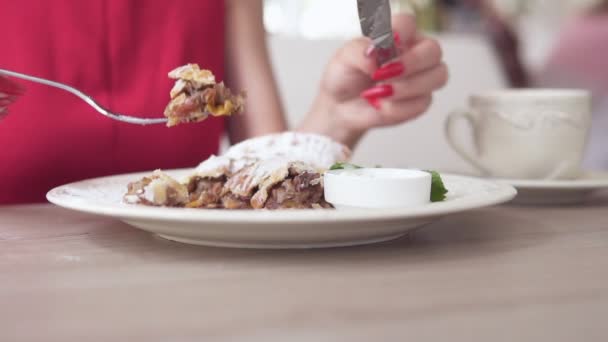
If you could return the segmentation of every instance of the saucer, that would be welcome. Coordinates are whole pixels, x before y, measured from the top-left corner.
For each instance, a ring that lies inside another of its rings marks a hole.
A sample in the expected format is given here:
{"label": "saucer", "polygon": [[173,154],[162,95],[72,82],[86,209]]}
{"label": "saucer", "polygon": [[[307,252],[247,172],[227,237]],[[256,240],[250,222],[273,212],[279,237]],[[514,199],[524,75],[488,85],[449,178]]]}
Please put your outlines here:
{"label": "saucer", "polygon": [[589,196],[593,192],[604,189],[608,189],[608,172],[589,172],[582,173],[580,178],[569,180],[542,180],[520,179],[493,179],[497,181],[512,185],[518,190],[518,194],[512,203],[517,204],[544,204],[548,205],[555,204],[574,204],[584,202]]}

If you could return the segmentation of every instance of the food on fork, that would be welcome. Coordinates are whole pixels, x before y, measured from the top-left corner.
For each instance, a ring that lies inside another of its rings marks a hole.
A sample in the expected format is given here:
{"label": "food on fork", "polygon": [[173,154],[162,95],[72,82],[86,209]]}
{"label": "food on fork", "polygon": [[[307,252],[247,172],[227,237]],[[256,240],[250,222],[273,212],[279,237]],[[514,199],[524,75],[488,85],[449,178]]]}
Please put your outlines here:
{"label": "food on fork", "polygon": [[[200,164],[191,175],[182,182],[161,182],[151,183],[150,178],[165,179],[169,177],[158,170],[151,176],[129,184],[128,191],[124,198],[126,202],[157,206],[170,206],[195,208],[252,209],[321,208],[331,208],[330,204],[325,201],[322,175],[332,164],[349,160],[350,150],[345,146],[326,137],[314,134],[286,132],[254,138],[235,145],[221,156],[213,156]],[[186,188],[187,200],[182,196],[168,202],[166,194],[183,193]],[[148,189],[152,184],[156,187],[153,191]],[[158,199],[151,195],[159,193]],[[162,186],[167,188],[161,191]]]}
{"label": "food on fork", "polygon": [[168,119],[167,126],[170,127],[183,123],[199,122],[206,119],[208,115],[217,116],[228,116],[242,113],[244,109],[244,94],[233,94],[231,90],[225,86],[223,82],[216,83],[215,77],[211,71],[207,70],[201,70],[197,64],[189,64],[179,67],[169,72],[168,77],[176,81],[170,93],[171,100],[165,109],[164,114]]}

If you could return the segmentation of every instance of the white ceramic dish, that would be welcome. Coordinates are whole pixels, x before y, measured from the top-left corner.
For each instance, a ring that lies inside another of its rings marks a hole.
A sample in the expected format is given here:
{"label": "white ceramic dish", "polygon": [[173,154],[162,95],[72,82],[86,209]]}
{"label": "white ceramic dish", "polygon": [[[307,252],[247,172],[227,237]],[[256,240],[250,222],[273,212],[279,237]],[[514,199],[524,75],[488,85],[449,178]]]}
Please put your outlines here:
{"label": "white ceramic dish", "polygon": [[518,190],[518,194],[512,203],[521,204],[574,204],[584,202],[593,192],[604,189],[608,189],[608,173],[602,172],[584,172],[580,178],[573,180],[535,180],[513,179],[494,179],[497,181],[512,185]]}
{"label": "white ceramic dish", "polygon": [[418,170],[406,169],[376,168],[329,170],[324,175],[324,198],[338,209],[349,208],[401,208],[427,204],[430,202],[431,182],[431,177],[430,173]]}
{"label": "white ceramic dish", "polygon": [[[404,209],[310,210],[255,211],[251,210],[235,211],[149,207],[122,203],[122,197],[128,183],[150,173],[139,173],[92,179],[57,187],[47,194],[48,200],[56,205],[83,212],[112,217],[170,240],[193,244],[215,246],[247,248],[313,248],[357,245],[391,240],[402,236],[412,229],[437,220],[447,215],[473,209],[500,204],[511,200],[517,192],[511,185],[462,176],[444,175],[444,181],[450,192],[446,201]],[[176,170],[166,172],[172,176],[179,178],[193,170]]]}

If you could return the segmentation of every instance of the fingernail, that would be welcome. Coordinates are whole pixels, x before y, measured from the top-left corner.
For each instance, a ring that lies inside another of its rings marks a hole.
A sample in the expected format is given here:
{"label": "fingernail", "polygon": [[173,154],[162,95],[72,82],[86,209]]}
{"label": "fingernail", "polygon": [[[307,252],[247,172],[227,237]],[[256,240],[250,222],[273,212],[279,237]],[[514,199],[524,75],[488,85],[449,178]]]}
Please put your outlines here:
{"label": "fingernail", "polygon": [[373,44],[369,46],[365,52],[365,56],[367,57],[371,57],[376,54],[376,49],[374,45]]}
{"label": "fingernail", "polygon": [[372,98],[366,98],[367,102],[373,107],[378,110],[380,109],[380,104],[378,99]]}
{"label": "fingernail", "polygon": [[376,70],[372,76],[372,80],[379,81],[384,80],[398,76],[405,72],[405,65],[401,62],[393,62],[388,64],[387,64]]}
{"label": "fingernail", "polygon": [[388,97],[393,95],[394,91],[392,85],[388,84],[382,84],[384,85],[379,85],[366,90],[361,93],[361,97],[362,97],[368,100],[376,100],[382,98]]}
{"label": "fingernail", "polygon": [[398,32],[394,32],[394,41],[396,45],[400,45],[401,44],[401,40],[400,36]]}

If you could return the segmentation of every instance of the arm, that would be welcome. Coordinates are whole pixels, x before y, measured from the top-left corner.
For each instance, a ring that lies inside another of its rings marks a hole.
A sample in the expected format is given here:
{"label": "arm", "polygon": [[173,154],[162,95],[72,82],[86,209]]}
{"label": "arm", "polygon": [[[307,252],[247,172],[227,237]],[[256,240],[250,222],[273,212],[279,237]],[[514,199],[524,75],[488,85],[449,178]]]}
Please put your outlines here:
{"label": "arm", "polygon": [[286,130],[287,126],[270,63],[266,42],[266,35],[263,24],[263,13],[262,0],[226,0],[226,43],[227,81],[235,89],[246,89],[247,93],[246,114],[229,117],[228,127],[230,142],[235,143],[254,136]]}
{"label": "arm", "polygon": [[529,76],[520,56],[520,46],[518,37],[516,32],[500,15],[492,3],[488,1],[480,1],[478,4],[480,12],[484,19],[488,35],[497,53],[510,86],[518,88],[527,87],[530,85]]}

